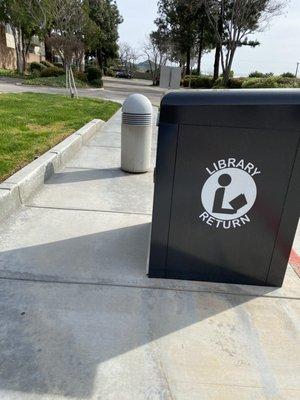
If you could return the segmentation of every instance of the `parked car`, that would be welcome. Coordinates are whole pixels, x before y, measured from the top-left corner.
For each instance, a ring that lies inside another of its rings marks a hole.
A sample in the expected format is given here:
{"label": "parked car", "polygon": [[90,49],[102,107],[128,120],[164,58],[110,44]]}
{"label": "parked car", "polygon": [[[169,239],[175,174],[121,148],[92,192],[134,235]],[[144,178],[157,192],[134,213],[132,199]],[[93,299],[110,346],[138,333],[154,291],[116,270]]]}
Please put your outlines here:
{"label": "parked car", "polygon": [[131,79],[133,78],[133,74],[130,73],[125,71],[119,71],[116,73],[116,77],[119,78]]}

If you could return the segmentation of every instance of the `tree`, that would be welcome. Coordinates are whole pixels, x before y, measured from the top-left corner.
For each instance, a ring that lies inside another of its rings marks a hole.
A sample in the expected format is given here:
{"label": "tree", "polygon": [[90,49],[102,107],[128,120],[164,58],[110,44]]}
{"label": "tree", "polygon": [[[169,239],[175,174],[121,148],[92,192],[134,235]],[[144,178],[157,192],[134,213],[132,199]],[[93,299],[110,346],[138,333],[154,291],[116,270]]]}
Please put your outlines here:
{"label": "tree", "polygon": [[210,24],[214,32],[217,44],[220,51],[224,85],[227,85],[230,75],[235,54],[238,47],[245,46],[249,46],[253,47],[258,46],[260,42],[248,40],[248,35],[252,34],[259,31],[263,31],[274,16],[280,14],[287,0],[205,0],[206,13]]}
{"label": "tree", "polygon": [[155,31],[150,34],[144,46],[143,51],[147,58],[149,65],[149,69],[152,77],[153,85],[157,85],[160,77],[160,67],[166,64],[168,57],[168,47],[167,42],[164,37],[162,37],[160,31]]}
{"label": "tree", "polygon": [[159,0],[158,4],[159,8],[159,18],[155,21],[158,28],[168,33],[172,42],[173,54],[177,53],[177,57],[179,62],[183,59],[185,60],[186,68],[186,73],[189,74],[191,61],[197,38],[198,30],[198,23],[197,19],[198,15],[198,11],[202,4],[202,0]]}
{"label": "tree", "polygon": [[52,49],[59,54],[65,65],[73,63],[80,69],[83,67],[84,56],[87,61],[90,57],[94,57],[98,62],[101,69],[107,66],[109,60],[117,58],[118,52],[117,40],[118,38],[118,24],[122,22],[115,0],[52,0],[54,10],[50,28],[47,33],[46,43],[47,53],[51,58]]}
{"label": "tree", "polygon": [[133,73],[135,66],[135,64],[139,56],[135,49],[131,47],[128,43],[124,42],[119,44],[119,56],[120,62],[125,71],[128,72]]}
{"label": "tree", "polygon": [[26,60],[33,35],[39,35],[46,29],[47,21],[51,7],[51,0],[0,0],[0,21],[8,23],[11,27],[15,42],[16,55],[17,61],[17,69],[19,73],[24,73],[26,65]]}
{"label": "tree", "polygon": [[89,40],[87,41],[89,45],[89,53],[95,56],[101,69],[108,66],[109,61],[118,58],[118,27],[123,21],[123,20],[120,14],[115,0],[86,0],[89,8],[89,17],[98,29],[98,33],[94,32],[95,33],[89,36]]}
{"label": "tree", "polygon": [[84,5],[81,0],[53,0],[52,19],[52,28],[51,33],[47,40],[47,44],[51,46],[60,56],[66,68],[71,66],[73,59],[78,66],[81,64],[84,56],[85,47],[84,40],[86,31],[90,23],[86,9],[82,6]]}
{"label": "tree", "polygon": [[155,21],[159,31],[163,32],[166,39],[168,36],[168,44],[170,51],[170,60],[179,62],[180,66],[185,66],[186,74],[190,74],[191,66],[191,59],[197,57],[197,73],[200,74],[201,70],[201,64],[202,56],[206,50],[210,50],[215,47],[215,42],[214,33],[207,19],[206,11],[205,7],[204,0],[159,0],[159,17]]}
{"label": "tree", "polygon": [[205,7],[204,2],[202,2],[197,9],[196,7],[196,13],[195,17],[198,25],[197,44],[197,74],[200,75],[201,73],[201,65],[202,57],[205,51],[209,51],[213,49],[215,45],[214,33],[207,19]]}

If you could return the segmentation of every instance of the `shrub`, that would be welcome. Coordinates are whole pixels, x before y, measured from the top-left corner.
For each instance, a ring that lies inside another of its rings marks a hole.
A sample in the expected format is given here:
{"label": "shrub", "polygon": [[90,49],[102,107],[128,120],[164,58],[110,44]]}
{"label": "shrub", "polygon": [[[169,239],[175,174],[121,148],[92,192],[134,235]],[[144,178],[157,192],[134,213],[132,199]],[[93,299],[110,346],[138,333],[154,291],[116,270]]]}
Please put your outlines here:
{"label": "shrub", "polygon": [[45,60],[43,61],[40,62],[40,63],[45,66],[48,67],[52,67],[55,65],[53,64],[52,63]]}
{"label": "shrub", "polygon": [[[247,78],[230,78],[226,87],[227,88],[234,89],[238,89],[242,87],[242,85]],[[219,77],[215,82],[213,86],[213,88],[225,88],[222,77]]]}
{"label": "shrub", "polygon": [[14,77],[19,76],[19,75],[17,71],[17,70],[4,69],[0,68],[0,76],[9,77]]}
{"label": "shrub", "polygon": [[90,85],[95,87],[102,88],[103,86],[103,80],[100,78],[93,80],[89,82]]}
{"label": "shrub", "polygon": [[263,73],[258,71],[254,71],[249,74],[249,78],[266,78],[274,76],[274,73],[270,72],[271,73]]}
{"label": "shrub", "polygon": [[290,72],[285,72],[287,73],[283,73],[281,76],[281,77],[286,78],[295,78],[295,74],[294,74]]}
{"label": "shrub", "polygon": [[56,77],[64,74],[64,70],[61,68],[59,68],[54,66],[52,67],[48,67],[41,71],[41,77]]}
{"label": "shrub", "polygon": [[116,73],[112,70],[114,69],[109,68],[105,68],[104,72],[105,76],[111,77],[115,77],[116,75]]}
{"label": "shrub", "polygon": [[[234,76],[234,71],[231,70],[229,74],[229,78],[233,78]],[[222,72],[221,77],[223,77],[223,73]]]}
{"label": "shrub", "polygon": [[283,77],[281,76],[276,78],[277,86],[279,88],[299,88],[300,86],[300,80],[295,78],[296,77]]}
{"label": "shrub", "polygon": [[74,77],[82,81],[83,82],[87,82],[87,77],[86,73],[85,73],[81,71],[74,71]]}
{"label": "shrub", "polygon": [[242,85],[242,88],[276,88],[277,86],[276,79],[272,77],[268,78],[250,78],[245,81]]}
{"label": "shrub", "polygon": [[97,67],[96,67],[91,66],[86,69],[87,79],[89,83],[93,83],[92,82],[97,80],[101,80],[102,76],[102,71]]}
{"label": "shrub", "polygon": [[224,78],[220,77],[213,83],[213,88],[223,88],[225,87],[223,83],[223,79]]}
{"label": "shrub", "polygon": [[183,80],[182,83],[184,87],[189,87],[190,83],[192,88],[212,88],[213,84],[213,78],[209,76],[196,76],[192,75],[191,78],[188,74]]}
{"label": "shrub", "polygon": [[60,68],[63,68],[63,63],[59,62],[55,62],[54,61],[53,66]]}
{"label": "shrub", "polygon": [[264,73],[262,73],[258,71],[253,71],[255,72],[251,72],[249,75],[249,78],[262,78],[264,77]]}
{"label": "shrub", "polygon": [[228,88],[235,89],[242,88],[243,83],[245,82],[247,78],[243,78],[239,77],[241,78],[233,78],[229,79],[228,84]]}
{"label": "shrub", "polygon": [[46,67],[46,66],[41,63],[37,62],[31,62],[29,68],[32,73],[35,70],[40,71],[40,72],[48,67]]}
{"label": "shrub", "polygon": [[186,75],[185,78],[181,80],[181,86],[185,87],[189,87],[189,79]]}
{"label": "shrub", "polygon": [[281,77],[270,77],[268,78],[250,78],[245,81],[242,85],[243,88],[299,88],[300,86],[300,79]]}
{"label": "shrub", "polygon": [[29,76],[31,78],[39,78],[41,75],[41,71],[37,70],[38,69],[33,69]]}

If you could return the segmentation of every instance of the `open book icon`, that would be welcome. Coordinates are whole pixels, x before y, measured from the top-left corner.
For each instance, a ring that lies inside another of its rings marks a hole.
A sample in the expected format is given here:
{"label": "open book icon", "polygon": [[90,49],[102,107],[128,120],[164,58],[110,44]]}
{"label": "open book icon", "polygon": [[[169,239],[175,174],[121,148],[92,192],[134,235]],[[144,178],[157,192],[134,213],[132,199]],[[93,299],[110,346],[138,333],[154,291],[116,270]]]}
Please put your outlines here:
{"label": "open book icon", "polygon": [[229,203],[231,206],[236,212],[243,207],[248,203],[246,198],[244,194],[241,194],[235,198],[230,202]]}

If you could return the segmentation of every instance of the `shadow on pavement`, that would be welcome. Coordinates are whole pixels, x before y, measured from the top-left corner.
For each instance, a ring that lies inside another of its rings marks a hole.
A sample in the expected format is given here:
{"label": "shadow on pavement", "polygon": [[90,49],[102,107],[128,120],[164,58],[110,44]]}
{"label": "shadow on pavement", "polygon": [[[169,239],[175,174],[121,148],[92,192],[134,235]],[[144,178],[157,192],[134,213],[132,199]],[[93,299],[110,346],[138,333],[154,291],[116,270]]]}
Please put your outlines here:
{"label": "shadow on pavement", "polygon": [[87,181],[109,179],[122,177],[127,175],[119,168],[115,168],[99,169],[78,168],[78,170],[73,171],[64,170],[63,172],[55,173],[52,177],[51,175],[51,180],[47,179],[43,182],[47,185],[56,184],[72,183],[74,182]]}
{"label": "shadow on pavement", "polygon": [[[38,279],[47,281],[47,277],[73,279],[115,279],[120,282],[124,276],[125,286],[95,286],[91,285],[42,283],[36,282],[0,281],[1,299],[1,349],[0,390],[28,393],[59,395],[82,398],[89,398],[93,393],[96,376],[98,384],[105,383],[106,362],[165,336],[234,308],[253,299],[254,297],[189,292],[135,287],[126,287],[126,279],[135,279],[145,276],[149,223],[34,246],[5,251],[0,254],[0,264],[2,271],[22,272],[24,277],[36,275]],[[158,355],[149,355],[149,348],[145,356],[145,364],[150,356],[155,368],[160,369]],[[130,366],[133,374],[138,374],[140,367],[139,363]],[[263,288],[264,293],[271,292],[272,288]],[[247,312],[240,309],[238,314]],[[252,334],[246,331],[243,335]]]}

